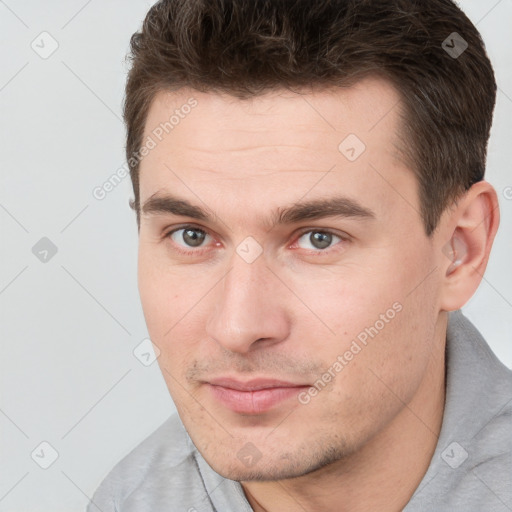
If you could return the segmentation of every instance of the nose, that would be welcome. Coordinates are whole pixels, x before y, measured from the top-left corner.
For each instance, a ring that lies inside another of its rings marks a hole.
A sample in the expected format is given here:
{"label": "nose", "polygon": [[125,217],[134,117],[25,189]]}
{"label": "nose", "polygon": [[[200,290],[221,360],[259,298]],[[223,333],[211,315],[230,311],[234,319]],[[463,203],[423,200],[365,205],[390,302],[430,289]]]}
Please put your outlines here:
{"label": "nose", "polygon": [[235,253],[232,259],[230,271],[216,288],[213,298],[215,305],[206,325],[207,334],[224,348],[232,352],[246,353],[258,347],[273,345],[288,338],[290,326],[285,306],[285,299],[283,295],[283,286],[267,266],[263,256],[251,263],[247,263]]}

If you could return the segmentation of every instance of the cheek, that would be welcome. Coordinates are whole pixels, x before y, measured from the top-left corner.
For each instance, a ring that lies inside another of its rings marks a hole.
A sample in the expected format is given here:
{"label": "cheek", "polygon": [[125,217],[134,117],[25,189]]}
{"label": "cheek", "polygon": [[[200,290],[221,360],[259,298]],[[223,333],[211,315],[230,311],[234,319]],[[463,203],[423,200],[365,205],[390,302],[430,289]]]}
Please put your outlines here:
{"label": "cheek", "polygon": [[383,410],[398,410],[412,399],[425,377],[432,353],[435,333],[435,329],[428,312],[422,311],[417,301],[404,299],[400,304],[401,310],[379,330],[382,324],[373,323],[372,328],[364,329],[366,344],[359,343],[361,351],[354,359],[355,364],[346,368],[347,372],[343,375],[346,381],[339,384],[349,389],[354,395],[358,395],[370,416],[372,407]]}
{"label": "cheek", "polygon": [[186,320],[187,315],[201,299],[201,290],[206,289],[201,285],[199,275],[190,275],[190,270],[185,272],[183,268],[169,265],[166,258],[153,248],[142,245],[139,247],[138,268],[138,287],[143,310],[147,325],[151,335],[158,339],[167,338],[176,328]]}
{"label": "cheek", "polygon": [[165,323],[169,329],[168,321],[169,321],[166,305],[169,304],[170,296],[170,288],[161,274],[158,269],[158,262],[156,261],[143,251],[139,249],[138,272],[138,287],[143,311],[146,322],[151,338],[155,343],[164,333],[166,328]]}
{"label": "cheek", "polygon": [[[303,332],[310,330],[304,350],[317,355],[323,360],[326,370],[336,374],[335,384],[331,387],[333,394],[342,389],[351,397],[366,393],[371,404],[387,393],[386,384],[408,399],[423,378],[430,356],[434,334],[436,281],[433,274],[432,280],[424,279],[430,264],[425,255],[410,258],[415,264],[403,264],[397,254],[384,260],[376,261],[371,272],[354,266],[347,272],[328,278],[316,279],[314,287],[310,284],[303,288],[301,297],[321,319],[323,324],[329,327],[328,332],[314,315],[308,315],[300,320]],[[341,361],[342,370],[336,363]]]}
{"label": "cheek", "polygon": [[346,336],[324,360],[327,372],[329,367],[336,374],[335,361],[341,362],[342,368],[330,386],[320,393],[317,403],[312,405],[315,413],[323,417],[326,424],[351,425],[346,430],[347,435],[353,435],[356,441],[359,434],[363,437],[370,435],[389,421],[412,400],[424,377],[428,363],[432,333],[426,324],[422,326],[411,322],[410,313],[406,308],[401,311],[380,331],[362,330],[367,335],[365,344],[356,337]]}
{"label": "cheek", "polygon": [[316,329],[317,335],[308,341],[320,344],[324,350],[330,345],[337,350],[346,349],[352,339],[356,339],[359,335],[363,342],[369,336],[365,333],[368,328],[374,330],[375,323],[378,331],[387,330],[389,325],[399,313],[400,305],[400,300],[403,296],[400,290],[395,289],[394,284],[383,279],[379,281],[373,276],[361,269],[353,267],[345,270],[337,275],[330,274],[322,276],[318,275],[311,279],[298,278],[292,289],[299,290],[297,294],[310,311],[305,314],[303,310],[297,310],[296,322],[304,328]]}
{"label": "cheek", "polygon": [[204,337],[201,333],[205,323],[202,319],[206,313],[207,303],[204,292],[213,286],[205,283],[197,272],[189,269],[167,265],[164,258],[157,257],[149,250],[139,249],[138,274],[138,286],[143,311],[150,338],[160,351],[159,364],[170,389],[175,389],[178,393],[180,386],[174,381],[173,377],[182,382],[187,362],[197,356],[198,345]]}

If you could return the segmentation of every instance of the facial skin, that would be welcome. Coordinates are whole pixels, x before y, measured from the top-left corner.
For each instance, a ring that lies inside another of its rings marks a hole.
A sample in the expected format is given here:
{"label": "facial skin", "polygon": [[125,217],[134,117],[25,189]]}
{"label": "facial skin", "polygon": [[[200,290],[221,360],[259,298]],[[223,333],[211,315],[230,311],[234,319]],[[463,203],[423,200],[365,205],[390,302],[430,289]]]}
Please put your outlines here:
{"label": "facial skin", "polygon": [[[215,472],[241,483],[255,511],[402,510],[429,466],[441,426],[444,400],[444,349],[448,311],[462,307],[479,284],[498,222],[496,195],[488,183],[477,183],[459,203],[446,211],[434,236],[426,237],[421,218],[416,179],[398,152],[399,96],[389,84],[377,79],[367,79],[350,88],[315,91],[302,95],[282,90],[247,100],[183,89],[174,93],[160,92],[153,102],[146,124],[145,138],[193,96],[198,104],[141,160],[140,199],[139,289],[149,334],[161,352],[158,362],[180,417],[197,448]],[[208,382],[223,377],[245,382],[262,377],[306,386],[268,410],[241,414],[218,400]],[[294,205],[343,197],[357,215],[335,215],[278,222],[278,214]],[[165,202],[155,199],[171,196],[211,213],[207,220],[165,211]],[[337,147],[350,134],[355,134],[367,148],[352,162]],[[461,265],[451,269],[446,248],[455,233],[463,254]],[[305,404],[298,397],[330,370],[331,381]],[[376,324],[378,333],[363,345],[356,337]],[[355,340],[360,348],[350,359],[344,356]],[[251,263],[243,255],[255,255],[260,246],[263,252]]]}

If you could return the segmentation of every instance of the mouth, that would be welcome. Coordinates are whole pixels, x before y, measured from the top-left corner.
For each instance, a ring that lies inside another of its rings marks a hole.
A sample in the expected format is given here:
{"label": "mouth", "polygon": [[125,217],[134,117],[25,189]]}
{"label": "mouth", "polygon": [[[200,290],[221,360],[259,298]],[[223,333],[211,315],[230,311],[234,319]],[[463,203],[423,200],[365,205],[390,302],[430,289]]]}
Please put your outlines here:
{"label": "mouth", "polygon": [[272,379],[255,379],[250,381],[244,382],[229,378],[224,378],[220,379],[213,379],[205,383],[214,399],[221,404],[234,412],[242,414],[255,415],[269,411],[278,405],[297,396],[300,392],[310,387],[310,385],[294,383]]}

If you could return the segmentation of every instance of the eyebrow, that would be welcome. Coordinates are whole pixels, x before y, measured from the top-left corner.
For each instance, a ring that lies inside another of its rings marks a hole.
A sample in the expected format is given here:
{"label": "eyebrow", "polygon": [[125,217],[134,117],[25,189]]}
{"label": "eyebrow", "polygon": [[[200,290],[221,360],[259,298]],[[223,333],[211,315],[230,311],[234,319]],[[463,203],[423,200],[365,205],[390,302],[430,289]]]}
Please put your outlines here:
{"label": "eyebrow", "polygon": [[[336,196],[330,198],[313,200],[297,203],[288,207],[280,208],[271,213],[269,219],[271,225],[280,224],[291,224],[309,220],[313,220],[334,217],[366,219],[375,219],[375,213],[368,208],[349,198],[341,196]],[[192,204],[188,201],[168,194],[162,195],[155,194],[145,201],[141,209],[142,214],[147,215],[169,214],[188,217],[201,221],[213,221],[219,217],[209,209]]]}

